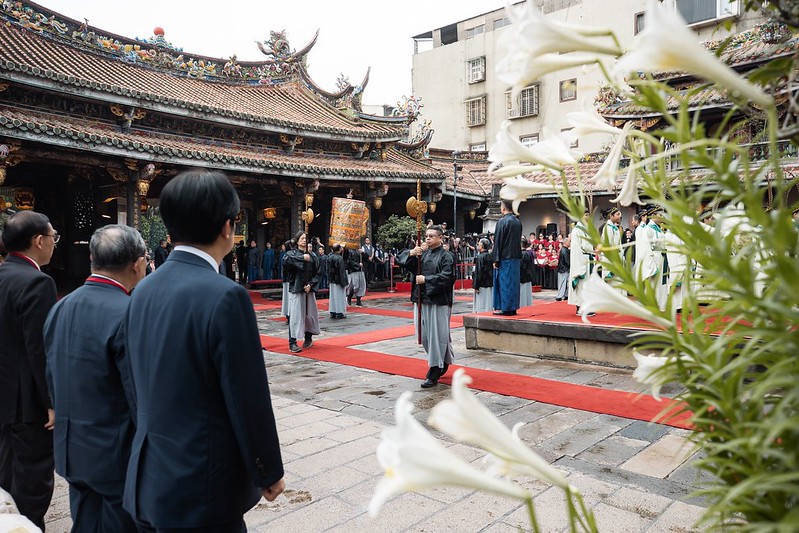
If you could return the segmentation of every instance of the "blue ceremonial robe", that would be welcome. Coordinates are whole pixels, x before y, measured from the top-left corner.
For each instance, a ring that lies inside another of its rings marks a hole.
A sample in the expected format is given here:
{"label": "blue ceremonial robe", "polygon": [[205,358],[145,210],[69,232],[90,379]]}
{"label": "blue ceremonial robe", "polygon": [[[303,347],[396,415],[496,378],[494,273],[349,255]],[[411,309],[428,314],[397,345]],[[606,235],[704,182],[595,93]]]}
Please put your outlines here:
{"label": "blue ceremonial robe", "polygon": [[503,259],[500,263],[499,268],[494,270],[493,309],[503,311],[515,311],[519,309],[520,265],[520,259]]}

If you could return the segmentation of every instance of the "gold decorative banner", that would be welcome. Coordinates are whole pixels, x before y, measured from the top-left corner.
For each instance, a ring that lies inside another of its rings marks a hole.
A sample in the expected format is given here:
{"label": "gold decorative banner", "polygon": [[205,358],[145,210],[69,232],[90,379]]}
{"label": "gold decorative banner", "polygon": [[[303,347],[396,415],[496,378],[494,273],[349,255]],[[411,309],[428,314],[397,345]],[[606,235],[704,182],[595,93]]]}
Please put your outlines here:
{"label": "gold decorative banner", "polygon": [[350,249],[356,249],[360,247],[360,241],[366,234],[366,230],[369,217],[369,211],[364,201],[345,198],[340,198],[334,197],[332,200],[332,208],[330,228],[329,246],[339,243]]}

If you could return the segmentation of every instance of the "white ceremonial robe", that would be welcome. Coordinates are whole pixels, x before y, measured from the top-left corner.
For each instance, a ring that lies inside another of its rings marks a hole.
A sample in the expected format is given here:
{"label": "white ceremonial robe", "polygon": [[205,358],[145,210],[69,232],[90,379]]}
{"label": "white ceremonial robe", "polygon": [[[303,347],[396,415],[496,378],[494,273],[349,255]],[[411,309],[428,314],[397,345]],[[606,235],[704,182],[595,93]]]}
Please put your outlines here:
{"label": "white ceremonial robe", "polygon": [[579,306],[583,304],[582,288],[584,284],[591,272],[593,247],[582,224],[577,224],[573,229],[571,233],[570,260],[568,304]]}
{"label": "white ceremonial robe", "polygon": [[645,254],[641,263],[641,269],[642,283],[649,283],[654,290],[659,309],[664,310],[667,303],[669,292],[668,278],[664,279],[665,240],[663,231],[655,223],[651,222],[646,225],[644,233],[648,245],[648,250]]}
{"label": "white ceremonial robe", "polygon": [[[620,247],[622,239],[621,228],[609,221],[603,226],[602,239],[602,245],[605,247]],[[612,277],[613,273],[605,266],[603,266],[603,277],[605,278]],[[606,254],[602,253],[600,257],[602,260],[606,260]],[[621,250],[618,252],[613,252],[621,254]]]}
{"label": "white ceremonial robe", "polygon": [[281,316],[289,316],[289,283],[285,281],[282,284],[282,289],[281,312]]}
{"label": "white ceremonial robe", "polygon": [[684,241],[672,232],[666,232],[663,238],[665,242],[667,260],[669,269],[668,282],[669,289],[671,296],[671,305],[674,312],[682,308],[683,286],[687,278],[687,270],[688,264],[686,255],[681,250]]}

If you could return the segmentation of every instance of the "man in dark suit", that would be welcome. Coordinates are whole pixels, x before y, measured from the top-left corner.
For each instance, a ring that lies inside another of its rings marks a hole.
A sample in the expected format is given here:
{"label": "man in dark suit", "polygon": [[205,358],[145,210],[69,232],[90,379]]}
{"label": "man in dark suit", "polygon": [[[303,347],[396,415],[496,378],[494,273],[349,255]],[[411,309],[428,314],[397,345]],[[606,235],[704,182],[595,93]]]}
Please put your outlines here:
{"label": "man in dark suit", "polygon": [[155,249],[154,254],[154,268],[156,269],[160,267],[166,260],[168,256],[167,245],[167,240],[163,239],[159,241],[159,246]]}
{"label": "man in dark suit", "polygon": [[46,316],[56,301],[56,287],[52,278],[41,272],[40,267],[49,263],[59,237],[45,215],[31,211],[19,211],[7,220],[1,237],[9,256],[0,267],[0,379],[0,486],[13,497],[20,512],[43,530],[45,514],[52,498],[54,478],[53,471],[53,441],[52,432],[54,416],[47,389],[45,373],[46,364],[42,333]]}
{"label": "man in dark suit", "polygon": [[240,204],[236,191],[222,172],[194,168],[176,177],[163,188],[158,206],[176,247],[163,266],[136,286],[125,321],[127,350],[130,359],[137,403],[136,428],[126,480],[124,506],[143,531],[167,532],[189,529],[194,532],[225,532],[246,531],[243,516],[263,496],[272,501],[284,490],[283,468],[255,313],[246,289],[217,274],[217,267],[232,246]]}
{"label": "man in dark suit", "polygon": [[70,509],[73,522],[72,533],[113,532],[136,532],[136,525],[122,506],[124,483],[134,429],[135,405],[122,328],[128,305],[130,291],[144,277],[146,246],[141,236],[135,229],[120,225],[107,225],[95,231],[90,241],[91,275],[82,286],[58,302],[49,313],[44,329],[48,383],[56,414],[54,433],[55,465],[57,472],[69,482]]}

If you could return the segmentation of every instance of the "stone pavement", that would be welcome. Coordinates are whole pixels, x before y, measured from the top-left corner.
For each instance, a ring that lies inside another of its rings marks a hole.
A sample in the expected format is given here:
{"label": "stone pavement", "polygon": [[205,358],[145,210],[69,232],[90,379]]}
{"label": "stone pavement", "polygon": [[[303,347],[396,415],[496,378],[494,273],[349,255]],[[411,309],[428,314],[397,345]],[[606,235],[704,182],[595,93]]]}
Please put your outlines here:
{"label": "stone pavement", "polygon": [[[263,500],[245,516],[250,531],[317,532],[321,531],[510,532],[530,529],[525,507],[515,500],[464,489],[445,488],[401,495],[389,501],[376,519],[369,518],[366,507],[383,472],[374,455],[382,430],[393,423],[393,407],[402,391],[412,390],[416,417],[424,423],[435,403],[450,396],[450,388],[443,384],[429,390],[420,389],[418,380],[266,351],[263,355],[268,372],[286,472],[286,491],[272,504]],[[519,436],[539,454],[563,471],[593,509],[602,532],[689,532],[703,511],[702,501],[690,496],[701,476],[690,464],[691,448],[683,430],[485,392],[475,393],[509,427],[524,421]],[[463,327],[453,329],[453,342],[460,365],[525,374],[565,382],[639,392],[629,370],[554,361],[464,348]],[[563,493],[537,480],[517,476],[516,481],[535,493],[536,511],[543,531],[565,531],[567,524]],[[407,324],[410,320],[351,312],[346,320],[332,321],[322,312],[322,338]],[[70,524],[66,484],[59,479],[47,523],[48,532],[68,531]],[[424,357],[413,336],[361,346],[365,350],[412,357]],[[258,312],[262,334],[285,336],[285,324],[274,320],[280,309]],[[457,455],[481,468],[482,451],[441,438]],[[367,306],[410,311],[404,296],[366,301]],[[458,300],[454,312],[469,312],[470,303]]]}

